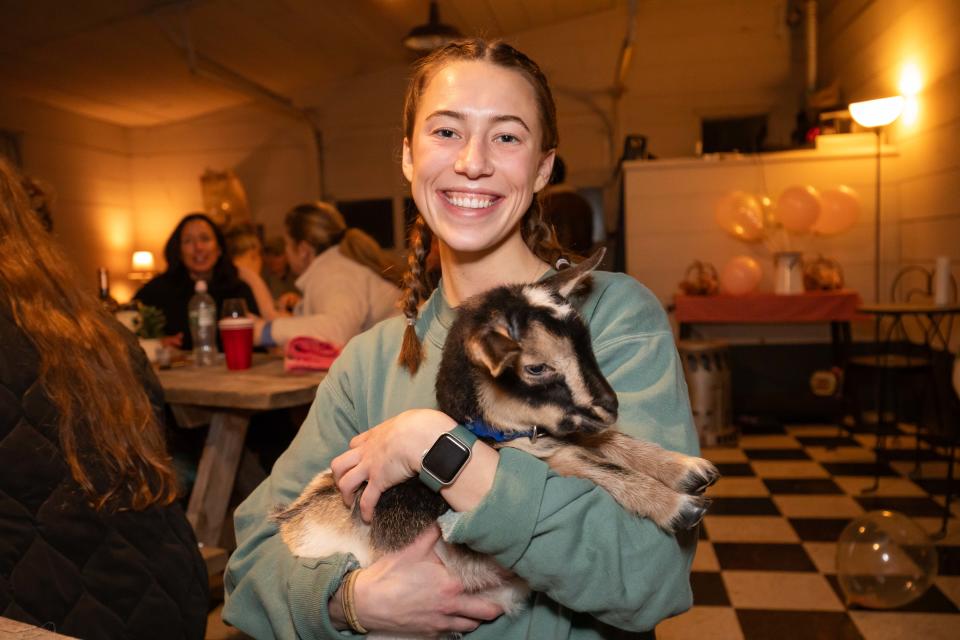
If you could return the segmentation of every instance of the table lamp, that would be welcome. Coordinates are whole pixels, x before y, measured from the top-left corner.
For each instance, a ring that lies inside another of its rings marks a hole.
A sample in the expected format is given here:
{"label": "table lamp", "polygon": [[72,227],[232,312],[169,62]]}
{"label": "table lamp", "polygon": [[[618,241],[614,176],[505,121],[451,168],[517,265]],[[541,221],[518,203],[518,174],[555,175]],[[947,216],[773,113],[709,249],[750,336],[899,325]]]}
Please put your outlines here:
{"label": "table lamp", "polygon": [[148,251],[135,251],[132,256],[131,263],[131,270],[128,275],[129,279],[137,281],[144,281],[149,280],[153,277],[155,270],[155,261],[152,252]]}
{"label": "table lamp", "polygon": [[874,245],[874,276],[875,302],[880,303],[880,265],[881,211],[880,207],[881,189],[881,139],[882,129],[896,120],[903,111],[905,100],[901,95],[891,97],[851,103],[849,107],[850,115],[857,124],[863,127],[872,129],[876,136],[875,232]]}

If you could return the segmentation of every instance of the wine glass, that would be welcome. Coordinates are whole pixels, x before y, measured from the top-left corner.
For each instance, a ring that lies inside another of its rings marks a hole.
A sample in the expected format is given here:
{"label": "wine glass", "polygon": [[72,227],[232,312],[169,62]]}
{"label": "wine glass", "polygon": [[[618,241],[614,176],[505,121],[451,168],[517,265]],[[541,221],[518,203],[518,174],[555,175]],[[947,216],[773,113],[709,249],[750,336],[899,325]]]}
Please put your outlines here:
{"label": "wine glass", "polygon": [[248,316],[248,311],[245,299],[241,298],[228,298],[223,301],[220,318],[224,319],[225,318],[242,318]]}

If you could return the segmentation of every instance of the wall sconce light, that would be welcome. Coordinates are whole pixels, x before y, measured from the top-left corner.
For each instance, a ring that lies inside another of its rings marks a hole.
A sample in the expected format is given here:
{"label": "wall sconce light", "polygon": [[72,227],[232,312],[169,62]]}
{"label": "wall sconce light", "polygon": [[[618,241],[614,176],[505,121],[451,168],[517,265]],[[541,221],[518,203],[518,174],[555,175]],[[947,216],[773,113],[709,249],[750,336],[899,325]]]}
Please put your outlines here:
{"label": "wall sconce light", "polygon": [[153,277],[155,270],[155,260],[152,252],[148,251],[137,251],[133,253],[131,261],[131,270],[128,275],[129,279],[137,281],[144,281],[149,280]]}
{"label": "wall sconce light", "polygon": [[883,127],[893,123],[902,113],[905,101],[901,95],[891,97],[852,103],[848,106],[851,116],[856,123],[863,127],[873,129],[876,136],[876,154],[874,256],[874,296],[876,304],[880,302],[880,273],[881,215],[880,201],[881,197],[881,136]]}

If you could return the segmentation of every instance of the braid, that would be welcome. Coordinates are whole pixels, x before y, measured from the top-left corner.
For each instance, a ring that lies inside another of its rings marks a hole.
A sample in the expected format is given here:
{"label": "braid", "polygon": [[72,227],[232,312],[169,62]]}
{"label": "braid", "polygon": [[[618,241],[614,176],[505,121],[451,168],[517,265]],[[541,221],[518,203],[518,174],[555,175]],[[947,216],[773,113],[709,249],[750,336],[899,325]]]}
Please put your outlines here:
{"label": "braid", "polygon": [[398,363],[412,374],[416,373],[422,361],[423,353],[422,345],[416,333],[415,323],[418,317],[419,304],[429,296],[433,288],[430,284],[426,264],[432,240],[432,233],[421,215],[418,215],[411,229],[410,236],[410,250],[408,258],[408,268],[403,278],[403,286],[401,298],[401,306],[407,321]]}
{"label": "braid", "polygon": [[530,206],[523,219],[521,229],[522,237],[525,243],[537,257],[551,265],[555,265],[559,259],[564,258],[569,260],[572,256],[561,247],[558,241],[553,226],[543,219],[543,210],[539,202],[538,196],[535,194]]}

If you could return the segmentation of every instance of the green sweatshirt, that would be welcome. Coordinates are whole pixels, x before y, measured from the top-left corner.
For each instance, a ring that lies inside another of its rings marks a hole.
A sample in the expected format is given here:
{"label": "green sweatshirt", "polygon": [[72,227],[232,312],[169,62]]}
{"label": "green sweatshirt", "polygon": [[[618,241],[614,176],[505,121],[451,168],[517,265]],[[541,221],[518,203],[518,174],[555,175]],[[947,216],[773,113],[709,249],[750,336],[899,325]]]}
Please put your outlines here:
{"label": "green sweatshirt", "polygon": [[[607,493],[584,479],[559,477],[543,462],[515,449],[502,449],[492,490],[474,510],[458,515],[444,531],[445,539],[493,556],[497,562],[523,577],[533,589],[529,605],[518,617],[502,616],[469,634],[470,639],[587,639],[624,637],[611,627],[634,631],[651,630],[661,619],[684,612],[693,603],[688,576],[695,548],[695,535],[670,536],[648,521],[625,512]],[[332,367],[293,443],[277,462],[271,474],[234,513],[238,547],[230,559],[225,576],[226,600],[223,619],[257,638],[339,638],[353,635],[333,628],[326,605],[347,570],[357,565],[352,555],[338,554],[323,558],[297,558],[290,553],[267,514],[277,505],[291,503],[318,472],[325,470],[356,434],[410,408],[436,408],[434,384],[442,346],[455,314],[445,301],[440,287],[423,306],[416,329],[424,344],[425,360],[414,378],[396,364],[404,326],[403,318],[389,318],[351,341]],[[619,397],[619,430],[688,454],[698,453],[681,365],[663,309],[651,292],[627,275],[595,272],[593,291],[579,308],[589,327],[598,363]]]}

